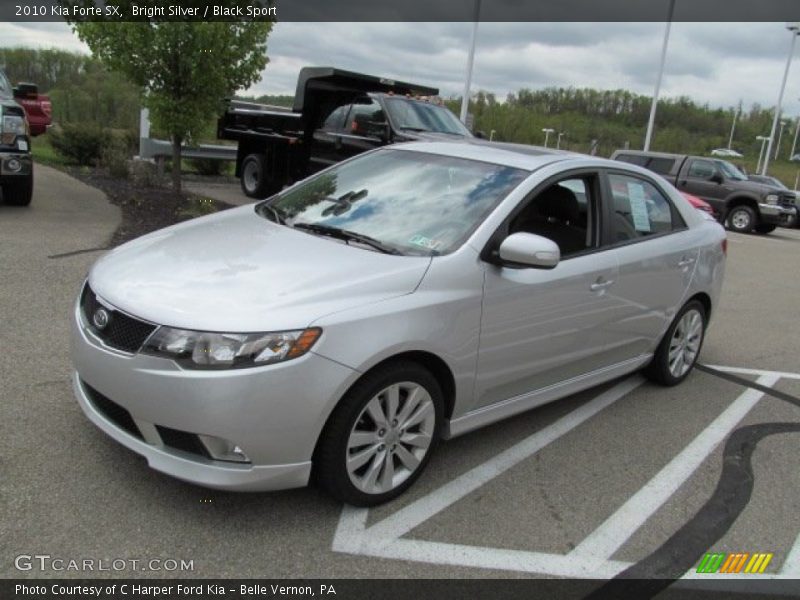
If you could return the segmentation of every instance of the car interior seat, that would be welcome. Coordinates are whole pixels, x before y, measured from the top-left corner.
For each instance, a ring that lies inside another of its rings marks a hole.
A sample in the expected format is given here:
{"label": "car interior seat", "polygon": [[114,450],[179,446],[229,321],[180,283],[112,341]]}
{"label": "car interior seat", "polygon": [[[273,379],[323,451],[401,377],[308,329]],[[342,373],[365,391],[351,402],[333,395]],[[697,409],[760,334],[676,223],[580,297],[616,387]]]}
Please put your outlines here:
{"label": "car interior seat", "polygon": [[514,221],[511,226],[511,233],[522,232],[537,234],[552,240],[559,246],[562,256],[579,252],[587,247],[587,236],[586,227],[582,223],[579,204],[574,193],[565,187],[555,184],[542,192],[532,201]]}

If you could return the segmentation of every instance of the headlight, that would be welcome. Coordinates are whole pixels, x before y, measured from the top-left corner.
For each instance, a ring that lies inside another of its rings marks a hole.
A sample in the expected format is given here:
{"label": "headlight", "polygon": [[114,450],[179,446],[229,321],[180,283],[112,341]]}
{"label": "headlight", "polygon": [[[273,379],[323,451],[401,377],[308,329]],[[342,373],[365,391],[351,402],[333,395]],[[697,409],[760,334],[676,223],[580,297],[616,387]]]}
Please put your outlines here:
{"label": "headlight", "polygon": [[775,205],[778,204],[779,198],[779,196],[775,194],[770,194],[766,196],[765,200],[767,204]]}
{"label": "headlight", "polygon": [[4,134],[25,135],[26,133],[25,121],[23,117],[16,115],[5,115],[2,120],[2,131]]}
{"label": "headlight", "polygon": [[203,369],[243,368],[268,365],[302,356],[310,349],[321,335],[321,329],[317,328],[279,332],[243,334],[235,333],[214,333],[161,327],[150,337],[141,352],[172,359],[186,368]]}

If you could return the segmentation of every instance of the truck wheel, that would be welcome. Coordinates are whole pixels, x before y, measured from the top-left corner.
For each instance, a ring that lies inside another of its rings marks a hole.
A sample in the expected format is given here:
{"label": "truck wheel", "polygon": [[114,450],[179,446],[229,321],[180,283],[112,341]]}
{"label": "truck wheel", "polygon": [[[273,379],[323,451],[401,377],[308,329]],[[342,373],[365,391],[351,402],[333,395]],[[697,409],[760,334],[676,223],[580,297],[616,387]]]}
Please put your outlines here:
{"label": "truck wheel", "polygon": [[267,176],[267,158],[265,154],[251,154],[246,156],[242,163],[240,180],[242,191],[249,197],[260,199],[265,198],[281,190],[282,186]]}
{"label": "truck wheel", "polygon": [[764,224],[760,224],[755,227],[756,233],[762,234],[766,234],[770,233],[776,229],[776,225]]}
{"label": "truck wheel", "polygon": [[757,218],[754,210],[748,206],[744,205],[739,205],[730,210],[727,221],[729,228],[735,232],[744,233],[748,233],[752,231],[757,222]]}
{"label": "truck wheel", "polygon": [[31,173],[27,178],[17,181],[2,184],[3,201],[8,205],[21,206],[26,206],[31,203],[33,190],[33,174]]}

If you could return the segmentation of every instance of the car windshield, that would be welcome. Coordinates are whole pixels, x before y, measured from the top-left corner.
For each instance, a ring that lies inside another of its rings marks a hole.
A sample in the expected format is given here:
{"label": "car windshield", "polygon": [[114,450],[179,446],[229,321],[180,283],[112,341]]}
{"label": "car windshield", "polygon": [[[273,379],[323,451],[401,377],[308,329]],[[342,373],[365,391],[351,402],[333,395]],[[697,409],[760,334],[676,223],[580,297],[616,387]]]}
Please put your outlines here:
{"label": "car windshield", "polygon": [[722,171],[726,178],[736,180],[745,181],[748,179],[746,175],[734,165],[727,161],[717,161],[718,166]]}
{"label": "car windshield", "polygon": [[2,71],[0,71],[0,96],[12,96],[12,89],[10,84],[8,80]]}
{"label": "car windshield", "polygon": [[335,166],[292,187],[257,206],[258,213],[266,218],[313,234],[327,235],[390,253],[413,255],[435,255],[446,254],[458,248],[496,206],[530,174],[526,171],[506,166],[419,152],[384,149]]}
{"label": "car windshield", "polygon": [[447,108],[430,103],[395,97],[386,99],[386,105],[392,121],[397,128],[418,131],[428,131],[465,136],[471,136],[469,131]]}

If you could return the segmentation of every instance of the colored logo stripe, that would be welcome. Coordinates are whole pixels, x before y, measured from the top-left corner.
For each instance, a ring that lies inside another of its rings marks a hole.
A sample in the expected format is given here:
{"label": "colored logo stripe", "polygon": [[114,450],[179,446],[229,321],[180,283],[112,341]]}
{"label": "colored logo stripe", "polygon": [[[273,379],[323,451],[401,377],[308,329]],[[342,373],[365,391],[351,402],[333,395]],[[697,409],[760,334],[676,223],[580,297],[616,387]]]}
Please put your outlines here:
{"label": "colored logo stripe", "polygon": [[727,574],[740,573],[742,572],[750,574],[760,574],[764,572],[771,561],[774,555],[773,553],[755,553],[751,555],[750,553],[706,553],[697,568],[697,573],[704,573],[708,574],[718,572]]}

